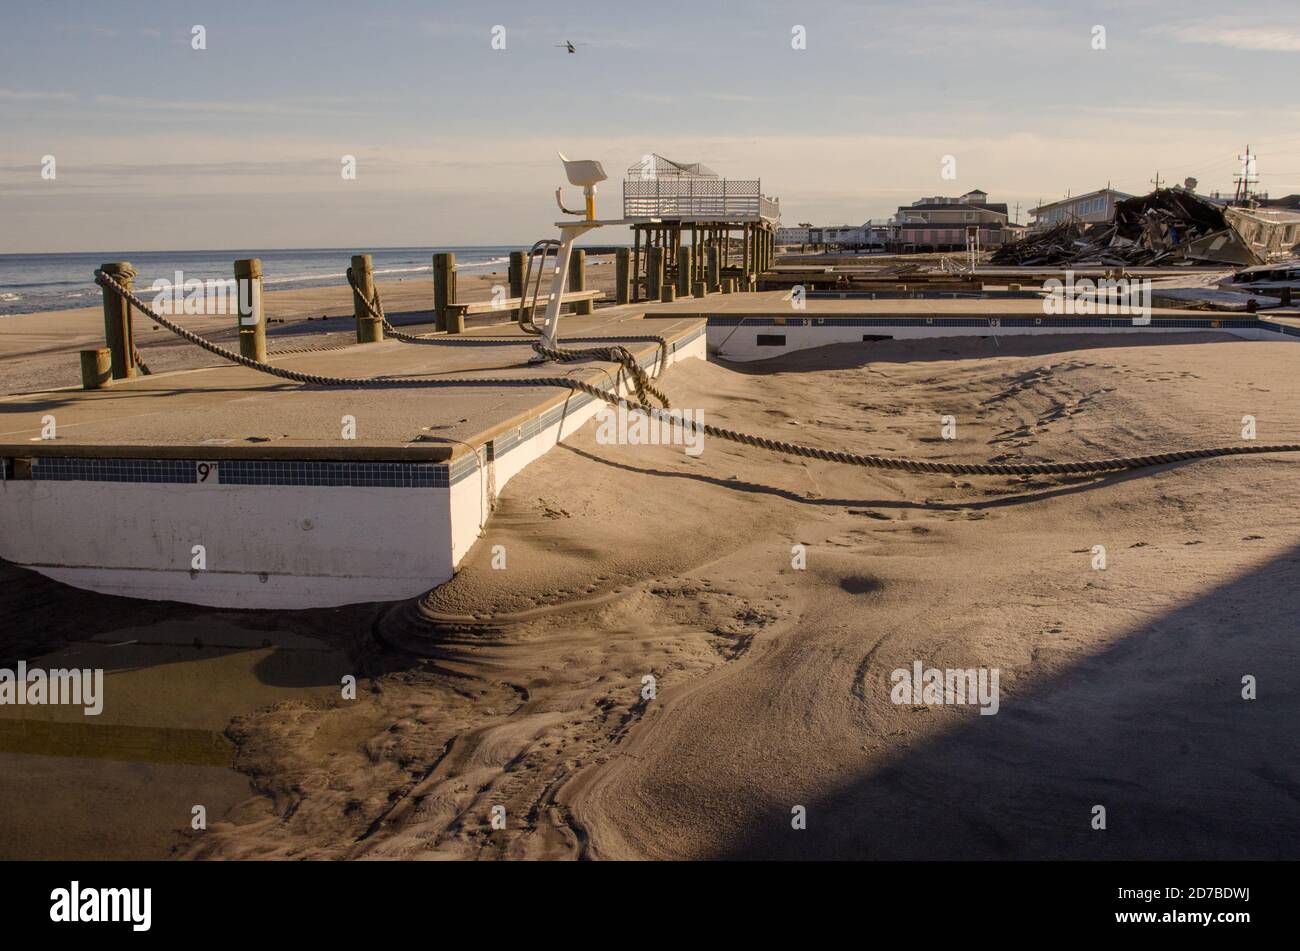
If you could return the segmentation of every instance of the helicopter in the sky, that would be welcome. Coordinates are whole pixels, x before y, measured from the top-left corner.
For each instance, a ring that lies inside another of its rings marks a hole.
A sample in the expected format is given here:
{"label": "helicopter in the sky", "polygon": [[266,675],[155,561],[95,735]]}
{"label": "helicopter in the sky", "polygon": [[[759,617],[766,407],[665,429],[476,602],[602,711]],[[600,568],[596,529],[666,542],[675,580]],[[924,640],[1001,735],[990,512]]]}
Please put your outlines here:
{"label": "helicopter in the sky", "polygon": [[565,48],[569,54],[576,54],[576,46],[585,45],[581,43],[575,44],[567,39],[564,43],[556,44],[556,48]]}

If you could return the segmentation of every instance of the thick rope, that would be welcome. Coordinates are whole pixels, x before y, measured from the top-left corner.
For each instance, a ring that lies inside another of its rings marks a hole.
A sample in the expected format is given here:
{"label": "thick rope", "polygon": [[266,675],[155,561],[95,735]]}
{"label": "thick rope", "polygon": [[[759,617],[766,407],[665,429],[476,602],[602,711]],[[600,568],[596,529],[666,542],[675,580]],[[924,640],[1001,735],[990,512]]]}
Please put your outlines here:
{"label": "thick rope", "polygon": [[[654,386],[649,377],[631,352],[624,346],[613,346],[578,349],[545,347],[540,341],[531,345],[537,353],[559,362],[576,362],[593,359],[603,360],[620,364],[628,375],[639,401],[647,403],[652,395],[665,409],[671,406],[667,396]],[[369,299],[361,290],[355,278],[353,270],[350,266],[346,272],[348,283],[372,317],[381,322],[386,334],[402,342],[426,343],[429,339],[397,332],[389,322],[383,309],[377,284],[372,286],[373,295]],[[667,342],[663,337],[655,337],[660,346],[660,368],[666,364]]]}
{"label": "thick rope", "polygon": [[557,377],[429,379],[380,377],[368,378],[334,377],[300,372],[259,362],[215,344],[154,313],[144,302],[102,271],[96,271],[96,280],[183,339],[232,362],[280,378],[313,385],[340,387],[376,386],[410,388],[449,387],[562,387],[582,392],[612,406],[620,406],[719,439],[789,455],[863,467],[910,472],[961,475],[1071,475],[1135,470],[1190,460],[1232,456],[1300,452],[1300,444],[1210,447],[1147,455],[1065,463],[963,464],[860,454],[801,445],[718,427],[629,400],[575,378]]}
{"label": "thick rope", "polygon": [[152,371],[144,361],[139,351],[132,341],[132,358],[134,363],[144,375],[151,375]]}
{"label": "thick rope", "polygon": [[346,270],[346,277],[349,284],[356,295],[369,312],[371,317],[380,321],[386,335],[404,342],[418,342],[421,338],[415,335],[406,334],[395,329],[387,319],[382,307],[377,283],[372,285],[373,299],[368,299],[362,292],[355,278],[353,269],[349,266]]}

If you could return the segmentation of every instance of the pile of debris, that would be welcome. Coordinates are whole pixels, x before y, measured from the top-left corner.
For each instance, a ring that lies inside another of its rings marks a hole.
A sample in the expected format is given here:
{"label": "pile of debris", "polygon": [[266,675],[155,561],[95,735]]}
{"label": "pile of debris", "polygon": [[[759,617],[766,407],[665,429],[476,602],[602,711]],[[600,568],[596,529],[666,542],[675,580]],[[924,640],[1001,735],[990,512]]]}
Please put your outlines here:
{"label": "pile of debris", "polygon": [[1262,262],[1224,214],[1224,207],[1181,188],[1168,188],[1118,202],[1114,222],[1102,224],[1065,223],[998,248],[991,257],[991,264],[1020,266],[1043,265],[1072,265],[1129,266],[1183,264],[1219,264],[1243,266]]}

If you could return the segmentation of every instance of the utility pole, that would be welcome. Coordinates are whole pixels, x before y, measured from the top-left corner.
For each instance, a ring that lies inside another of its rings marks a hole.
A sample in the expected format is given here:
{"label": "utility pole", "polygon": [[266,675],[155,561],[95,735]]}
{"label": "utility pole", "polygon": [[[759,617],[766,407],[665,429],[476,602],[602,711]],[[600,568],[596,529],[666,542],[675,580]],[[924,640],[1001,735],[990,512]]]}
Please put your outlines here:
{"label": "utility pole", "polygon": [[1241,204],[1247,203],[1251,197],[1251,184],[1257,184],[1259,180],[1256,174],[1256,156],[1252,154],[1247,144],[1245,155],[1238,155],[1238,160],[1242,162],[1241,172],[1235,179],[1236,190],[1235,202]]}
{"label": "utility pole", "polygon": [[1157,170],[1155,178],[1148,181],[1154,184],[1157,191],[1159,190],[1160,186],[1160,174]]}

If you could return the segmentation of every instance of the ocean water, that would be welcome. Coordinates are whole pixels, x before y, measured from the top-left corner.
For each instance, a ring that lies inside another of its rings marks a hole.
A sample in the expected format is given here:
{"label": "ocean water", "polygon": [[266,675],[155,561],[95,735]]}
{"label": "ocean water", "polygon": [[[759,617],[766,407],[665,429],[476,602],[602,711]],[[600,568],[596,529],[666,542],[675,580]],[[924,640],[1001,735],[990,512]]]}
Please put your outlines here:
{"label": "ocean water", "polygon": [[[148,299],[155,280],[176,281],[175,271],[181,271],[185,280],[232,279],[234,259],[259,257],[263,263],[265,288],[269,290],[342,284],[354,249],[248,250],[221,251],[25,254],[0,254],[0,316],[75,308],[96,304],[103,294],[94,281],[94,270],[108,260],[129,260],[139,273],[134,286]],[[430,274],[433,252],[455,251],[458,270],[504,270],[514,246],[468,247],[390,248],[369,251],[378,280]]]}

